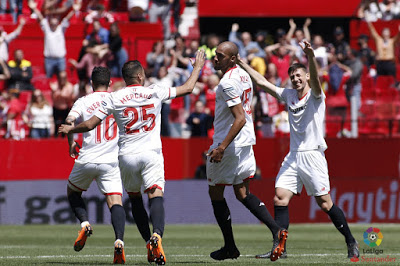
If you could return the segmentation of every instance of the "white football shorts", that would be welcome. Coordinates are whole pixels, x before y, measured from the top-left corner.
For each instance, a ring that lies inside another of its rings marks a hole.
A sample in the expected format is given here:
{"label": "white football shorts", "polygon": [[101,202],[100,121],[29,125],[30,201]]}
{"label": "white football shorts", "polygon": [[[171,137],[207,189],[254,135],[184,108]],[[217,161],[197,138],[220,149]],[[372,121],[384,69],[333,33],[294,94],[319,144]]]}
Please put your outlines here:
{"label": "white football shorts", "polygon": [[100,192],[106,195],[119,194],[122,196],[122,185],[119,167],[118,166],[118,162],[112,163],[83,163],[75,162],[74,166],[69,176],[68,185],[72,190],[80,192],[85,191],[89,188],[93,180],[96,180]]}
{"label": "white football shorts", "polygon": [[124,155],[119,155],[119,164],[121,172],[121,176],[124,187],[128,194],[132,194],[139,193],[141,190],[142,183],[144,188],[144,193],[154,188],[158,188],[164,192],[165,181],[164,172],[164,160],[162,150],[158,149],[159,150],[152,150],[144,151],[139,153]]}
{"label": "white football shorts", "polygon": [[[207,164],[206,168],[208,183],[210,186],[221,185],[235,185],[243,183],[244,180],[253,177],[255,173],[256,168],[256,164],[253,150],[252,146],[238,147],[228,147],[224,153],[223,157],[220,163],[212,163],[209,161],[211,157],[207,157]],[[212,145],[208,152],[217,147],[216,145]]]}
{"label": "white football shorts", "polygon": [[301,194],[303,184],[309,196],[320,196],[328,194],[330,190],[330,185],[327,162],[323,151],[317,150],[310,150],[312,151],[292,152],[288,153],[283,162],[275,182],[275,188],[282,188],[287,189],[296,194]]}

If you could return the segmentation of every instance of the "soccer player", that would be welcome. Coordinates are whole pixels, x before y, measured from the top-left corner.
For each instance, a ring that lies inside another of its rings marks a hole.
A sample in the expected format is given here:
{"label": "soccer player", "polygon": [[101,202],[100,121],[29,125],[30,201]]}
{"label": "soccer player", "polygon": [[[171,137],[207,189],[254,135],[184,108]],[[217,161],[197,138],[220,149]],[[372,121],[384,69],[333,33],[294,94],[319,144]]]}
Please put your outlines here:
{"label": "soccer player", "polygon": [[[92,131],[88,132],[83,135],[83,145],[79,152],[79,158],[75,160],[75,164],[69,177],[67,191],[69,203],[75,215],[81,223],[81,229],[75,243],[74,247],[75,251],[83,250],[87,237],[92,234],[92,227],[89,222],[88,215],[85,204],[82,198],[82,192],[88,189],[93,179],[95,179],[99,189],[106,197],[106,201],[111,213],[111,220],[115,233],[115,239],[114,263],[122,264],[125,262],[124,245],[123,239],[126,215],[122,203],[122,185],[118,163],[118,133],[115,119],[110,115]],[[95,67],[92,72],[91,78],[94,92],[77,100],[73,106],[66,119],[67,124],[73,125],[78,118],[86,120],[94,116],[95,112],[100,108],[102,100],[110,94],[107,91],[110,81],[110,71],[104,67]],[[75,158],[78,154],[77,149],[79,146],[73,139],[73,135],[68,133],[69,152],[71,157]]]}
{"label": "soccer player", "polygon": [[[85,121],[76,127],[62,125],[60,132],[67,133],[85,132],[91,130],[110,114],[114,114],[120,132],[119,145],[119,164],[124,188],[128,192],[132,206],[132,213],[137,226],[142,237],[146,242],[148,253],[148,261],[161,265],[165,265],[166,259],[161,242],[164,230],[165,218],[163,199],[163,194],[165,181],[164,176],[164,166],[160,133],[161,120],[160,115],[162,102],[191,93],[194,87],[205,61],[205,54],[203,50],[198,50],[196,60],[193,64],[193,71],[186,83],[178,87],[165,87],[158,85],[153,85],[149,87],[144,87],[145,77],[145,72],[140,62],[136,60],[125,63],[122,69],[122,74],[127,87],[113,93],[102,101],[101,107],[91,119]],[[153,234],[151,235],[149,226],[148,215],[144,207],[141,192],[141,185],[145,186],[143,191],[148,194],[150,209],[150,215],[153,227]]]}
{"label": "soccer player", "polygon": [[[358,244],[352,235],[343,212],[338,206],[334,205],[329,193],[330,185],[327,164],[324,153],[327,147],[323,134],[323,125],[325,114],[325,95],[321,88],[317,71],[317,63],[309,41],[304,41],[300,44],[308,59],[309,65],[309,73],[303,64],[296,63],[289,67],[288,71],[289,77],[292,83],[293,89],[280,88],[270,83],[261,75],[241,60],[237,62],[243,69],[247,71],[258,86],[276,98],[285,101],[288,107],[290,130],[290,150],[283,162],[280,170],[276,179],[274,203],[275,219],[278,224],[287,229],[289,224],[288,204],[293,195],[300,193],[304,185],[309,196],[314,196],[321,209],[328,214],[336,228],[344,235],[347,245],[349,258],[360,256]],[[272,253],[268,253],[255,256],[259,258],[269,258]],[[286,250],[281,258],[287,258]]]}
{"label": "soccer player", "polygon": [[279,227],[272,217],[263,203],[249,191],[249,179],[254,176],[256,168],[255,158],[252,147],[255,143],[255,135],[251,112],[251,105],[253,94],[252,82],[248,74],[235,64],[238,57],[238,48],[233,42],[224,42],[218,45],[214,59],[214,66],[216,70],[221,70],[224,74],[216,90],[216,101],[213,143],[207,155],[209,159],[206,168],[209,187],[209,194],[217,222],[222,232],[225,244],[222,248],[209,254],[215,260],[235,259],[241,255],[236,246],[233,235],[231,223],[230,211],[224,197],[224,190],[226,185],[232,185],[237,199],[271,230],[273,237],[273,244],[271,260],[275,261],[281,256],[288,233],[285,229]]}

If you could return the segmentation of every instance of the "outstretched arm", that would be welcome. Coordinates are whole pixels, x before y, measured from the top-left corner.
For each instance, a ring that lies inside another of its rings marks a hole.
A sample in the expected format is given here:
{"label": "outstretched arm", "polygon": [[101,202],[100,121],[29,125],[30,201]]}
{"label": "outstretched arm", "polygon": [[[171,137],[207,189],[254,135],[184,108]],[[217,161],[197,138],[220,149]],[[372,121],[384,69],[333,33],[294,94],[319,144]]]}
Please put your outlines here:
{"label": "outstretched arm", "polygon": [[87,132],[93,129],[98,125],[100,124],[102,120],[96,116],[95,115],[90,118],[90,119],[85,121],[74,127],[75,126],[68,125],[64,125],[64,124],[60,126],[58,132],[61,133],[67,134],[72,133],[80,133]]}
{"label": "outstretched arm", "polygon": [[250,66],[240,59],[237,62],[239,66],[245,70],[250,76],[257,86],[261,88],[265,91],[271,95],[276,98],[278,98],[277,92],[276,91],[277,87],[273,84],[267,81],[265,77],[255,70]]}
{"label": "outstretched arm", "polygon": [[396,45],[397,42],[400,38],[400,24],[398,27],[398,32],[394,38],[394,44]]}
{"label": "outstretched arm", "polygon": [[290,19],[289,22],[290,27],[288,33],[286,35],[286,39],[287,43],[290,43],[294,33],[296,29],[296,25],[293,19]]}
{"label": "outstretched arm", "polygon": [[311,40],[311,35],[309,30],[309,26],[311,23],[312,22],[310,18],[307,18],[303,26],[303,30],[305,39],[310,42]]}
{"label": "outstretched arm", "polygon": [[41,22],[44,18],[42,14],[38,8],[37,7],[37,3],[33,0],[28,0],[28,4],[29,8],[31,8],[33,12],[37,15],[39,22]]}
{"label": "outstretched arm", "polygon": [[205,63],[205,50],[201,49],[197,51],[196,56],[195,62],[193,62],[193,69],[191,74],[189,78],[183,85],[176,88],[176,97],[184,96],[185,95],[190,94],[193,90],[195,86],[197,80],[199,76],[201,70]]}
{"label": "outstretched arm", "polygon": [[221,162],[223,155],[225,150],[231,142],[232,142],[243,127],[245,125],[246,121],[244,110],[242,105],[241,103],[234,106],[230,107],[231,112],[235,119],[227,135],[220,145],[216,148],[211,151],[207,156],[210,156],[210,162],[214,162],[217,163]]}
{"label": "outstretched arm", "polygon": [[73,15],[81,9],[81,4],[79,1],[78,3],[74,3],[72,7],[72,10],[66,15],[64,19],[67,21],[69,21],[73,16]]}
{"label": "outstretched arm", "polygon": [[299,43],[302,48],[304,52],[307,56],[309,64],[310,82],[309,80],[310,86],[316,96],[320,96],[322,92],[322,90],[320,82],[318,75],[317,62],[312,48],[310,43],[308,41],[304,41]]}
{"label": "outstretched arm", "polygon": [[375,40],[379,38],[380,37],[372,23],[369,21],[367,21],[367,23],[369,30],[370,31],[372,36]]}

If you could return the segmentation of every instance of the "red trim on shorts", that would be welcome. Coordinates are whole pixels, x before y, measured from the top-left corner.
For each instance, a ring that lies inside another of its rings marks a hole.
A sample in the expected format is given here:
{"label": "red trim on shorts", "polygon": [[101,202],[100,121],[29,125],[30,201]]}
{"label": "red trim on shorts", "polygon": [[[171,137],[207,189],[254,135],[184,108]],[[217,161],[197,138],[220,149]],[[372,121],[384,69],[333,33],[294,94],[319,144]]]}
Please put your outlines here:
{"label": "red trim on shorts", "polygon": [[79,188],[79,187],[75,185],[69,180],[68,179],[69,184],[70,184],[77,189],[81,191],[87,191],[87,190]]}
{"label": "red trim on shorts", "polygon": [[107,195],[105,196],[110,195],[118,195],[122,196],[122,193],[117,192],[114,192],[110,193],[104,193],[104,195]]}
{"label": "red trim on shorts", "polygon": [[252,176],[250,176],[244,179],[243,181],[249,180],[255,177],[254,176],[253,174]]}
{"label": "red trim on shorts", "polygon": [[156,184],[153,185],[144,191],[146,193],[154,188],[158,188],[158,189],[162,190],[162,188]]}
{"label": "red trim on shorts", "polygon": [[130,195],[138,195],[142,193],[138,192],[127,192],[129,196]]}
{"label": "red trim on shorts", "polygon": [[100,112],[106,115],[109,115],[101,110],[99,110]]}
{"label": "red trim on shorts", "polygon": [[236,97],[235,97],[231,99],[226,100],[226,102],[233,100],[237,98],[239,98],[239,96],[238,96]]}

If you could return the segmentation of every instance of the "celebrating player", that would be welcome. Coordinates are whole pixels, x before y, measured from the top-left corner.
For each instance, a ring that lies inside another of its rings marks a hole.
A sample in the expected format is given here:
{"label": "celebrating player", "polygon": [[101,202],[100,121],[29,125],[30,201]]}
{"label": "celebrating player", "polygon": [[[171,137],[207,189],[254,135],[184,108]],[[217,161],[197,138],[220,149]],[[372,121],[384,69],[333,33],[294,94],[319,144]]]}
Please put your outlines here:
{"label": "celebrating player", "polygon": [[240,253],[236,246],[233,235],[229,208],[224,197],[224,189],[226,185],[232,185],[237,199],[261,221],[268,226],[273,235],[272,261],[277,260],[282,254],[288,233],[286,229],[281,229],[274,220],[263,203],[249,191],[249,179],[254,176],[256,167],[255,159],[252,147],[255,143],[255,135],[251,113],[251,105],[253,94],[252,82],[248,74],[242,69],[236,66],[236,62],[238,55],[238,48],[233,42],[224,42],[218,45],[214,59],[216,70],[221,70],[224,74],[216,90],[216,102],[213,143],[209,150],[207,166],[207,176],[209,183],[209,192],[215,216],[224,238],[225,245],[220,249],[209,254],[213,259],[218,260],[233,259],[239,257]]}
{"label": "celebrating player", "polygon": [[[358,244],[352,235],[342,210],[333,203],[329,193],[330,185],[327,164],[324,153],[327,147],[323,134],[323,125],[325,114],[325,95],[322,91],[317,72],[317,65],[313,50],[309,42],[303,40],[300,44],[307,57],[309,64],[309,74],[303,64],[295,63],[287,70],[294,89],[279,88],[268,82],[264,77],[241,60],[237,63],[248,72],[257,85],[276,98],[285,101],[288,107],[290,128],[290,150],[283,162],[275,182],[275,195],[274,199],[275,219],[278,224],[287,229],[289,224],[288,204],[293,195],[300,193],[304,184],[308,195],[315,197],[317,203],[323,211],[327,213],[338,230],[344,235],[347,245],[349,258],[360,256]],[[256,258],[270,258],[271,252],[261,255],[257,255]],[[282,257],[287,257],[286,250]]]}
{"label": "celebrating player", "polygon": [[[161,243],[164,230],[165,218],[163,200],[163,194],[165,181],[164,176],[164,163],[161,149],[160,128],[160,115],[162,102],[177,97],[183,96],[192,92],[201,70],[205,62],[205,54],[203,50],[198,50],[196,60],[193,64],[193,71],[186,83],[178,87],[163,87],[159,85],[153,85],[149,87],[143,87],[145,79],[145,72],[139,61],[130,61],[124,64],[122,72],[126,87],[113,93],[109,97],[104,99],[98,112],[91,118],[75,127],[63,125],[59,132],[67,133],[71,132],[75,133],[88,131],[93,129],[112,113],[114,115],[120,131],[119,146],[119,162],[123,184],[129,195],[132,206],[132,213],[135,221],[148,250],[148,262],[155,262],[159,265],[164,265],[166,261],[165,255]],[[147,212],[144,207],[140,188],[142,184],[149,198],[150,208],[150,215],[153,226],[153,236],[150,232]]]}
{"label": "celebrating player", "polygon": [[[84,134],[83,144],[69,177],[67,190],[69,203],[75,215],[81,221],[81,229],[75,243],[74,247],[75,251],[80,251],[84,247],[87,237],[92,234],[92,228],[88,221],[88,215],[85,204],[82,198],[82,191],[86,191],[89,187],[93,179],[95,179],[99,189],[106,197],[106,201],[111,213],[111,219],[115,234],[115,240],[114,263],[120,264],[125,262],[124,248],[124,244],[123,240],[126,214],[122,205],[122,186],[119,167],[118,166],[118,133],[116,124],[113,116],[108,116],[103,122],[98,124],[95,130]],[[85,120],[89,119],[94,116],[95,111],[100,108],[100,104],[104,98],[108,96],[107,90],[110,83],[110,72],[108,68],[100,67],[95,67],[92,72],[91,76],[94,93],[88,95],[81,98],[76,101],[66,119],[66,123],[73,125],[77,118],[81,118]],[[78,155],[77,149],[79,146],[73,139],[72,134],[68,134],[68,139],[70,156],[74,158]]]}

